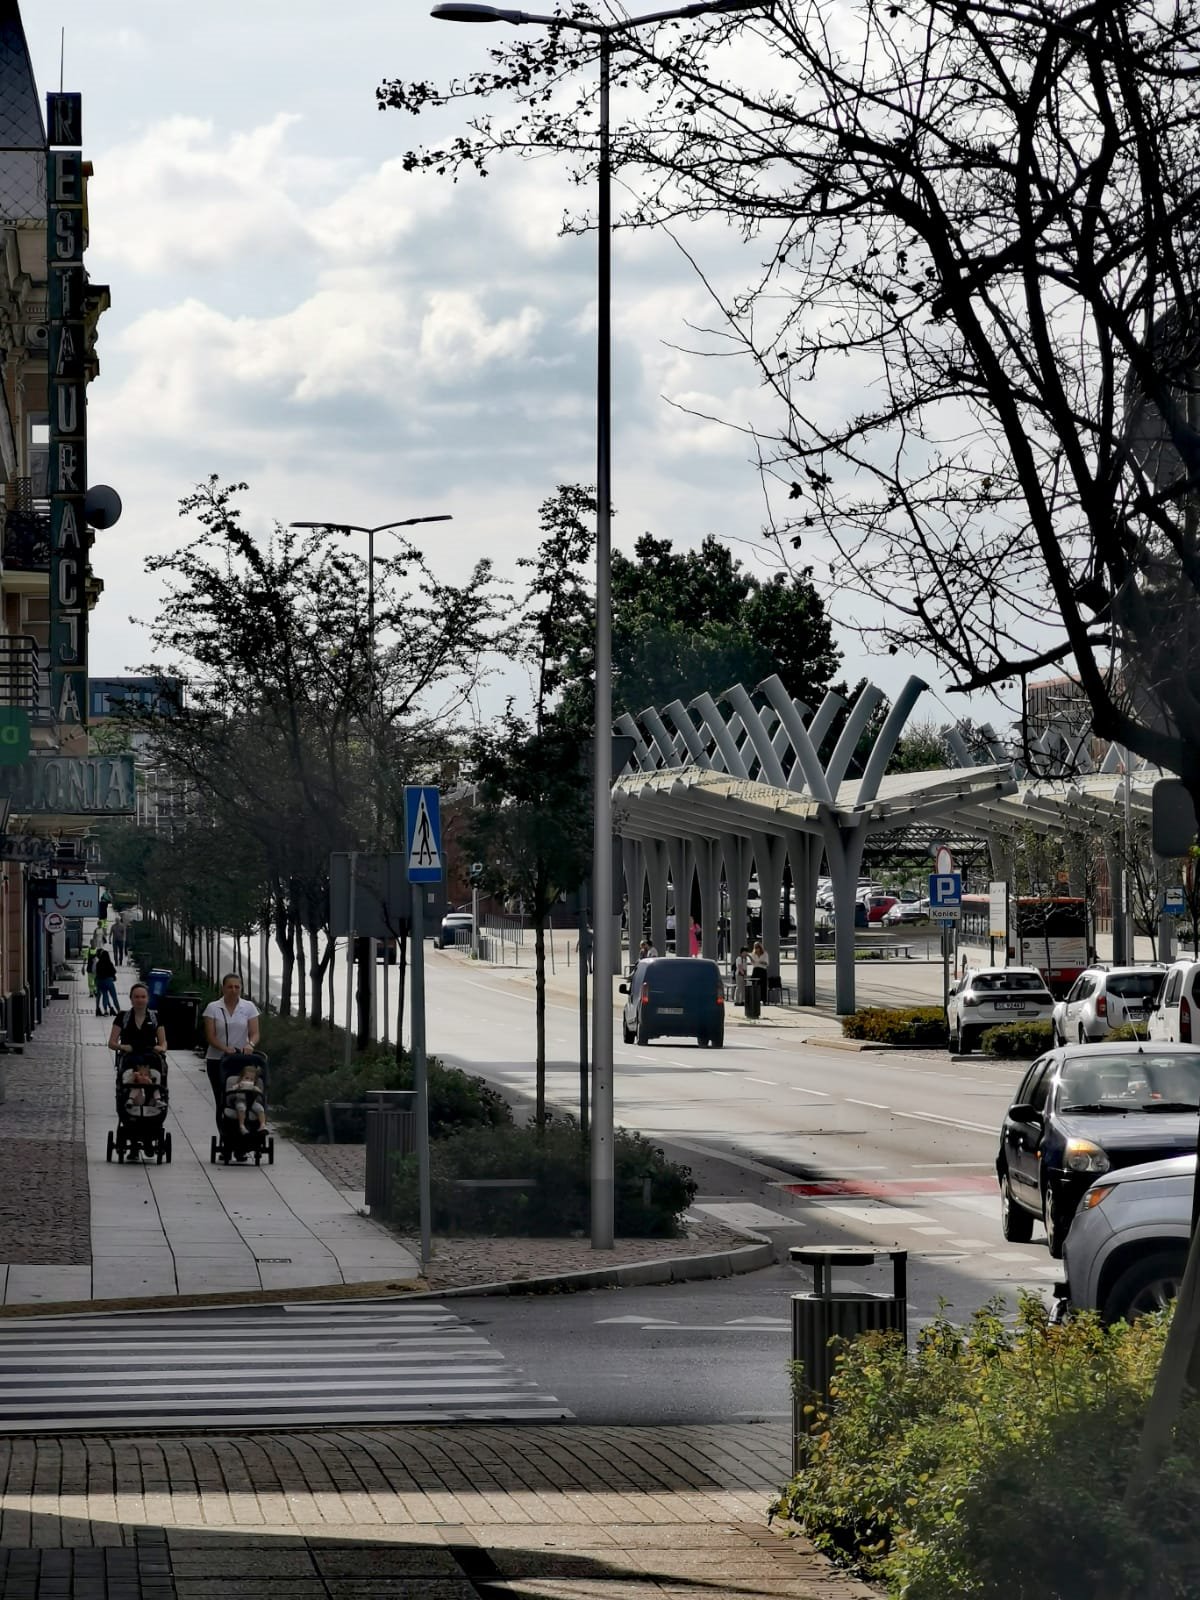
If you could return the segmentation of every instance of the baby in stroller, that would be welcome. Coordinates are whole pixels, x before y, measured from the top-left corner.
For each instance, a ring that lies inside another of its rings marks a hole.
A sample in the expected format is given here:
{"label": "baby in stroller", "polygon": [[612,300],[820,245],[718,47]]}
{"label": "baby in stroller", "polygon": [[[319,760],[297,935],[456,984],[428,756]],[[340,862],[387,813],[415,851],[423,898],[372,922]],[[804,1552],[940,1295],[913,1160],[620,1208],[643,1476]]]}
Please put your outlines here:
{"label": "baby in stroller", "polygon": [[221,1112],[221,1134],[213,1143],[213,1161],[219,1158],[227,1164],[230,1159],[245,1163],[252,1155],[257,1165],[265,1153],[269,1162],[273,1161],[273,1146],[267,1119],[266,1058],[254,1051],[228,1061],[229,1070],[225,1078]]}

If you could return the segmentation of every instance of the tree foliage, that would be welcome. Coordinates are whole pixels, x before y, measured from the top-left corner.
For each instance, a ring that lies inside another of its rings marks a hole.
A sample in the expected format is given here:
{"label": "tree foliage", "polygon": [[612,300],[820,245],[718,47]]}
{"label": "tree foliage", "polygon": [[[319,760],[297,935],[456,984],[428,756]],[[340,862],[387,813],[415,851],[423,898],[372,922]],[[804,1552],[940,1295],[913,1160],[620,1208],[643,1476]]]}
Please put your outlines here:
{"label": "tree foliage", "polygon": [[[1046,664],[1071,661],[1095,711],[1095,731],[1179,772],[1200,795],[1200,699],[1194,694],[1200,521],[1193,513],[1200,466],[1197,420],[1200,122],[1195,113],[1198,12],[1191,0],[1164,8],[1139,0],[1098,7],[1043,0],[965,6],[958,0],[864,0],[852,7],[782,0],[762,12],[621,34],[613,65],[622,111],[612,144],[629,226],[723,218],[745,237],[752,266],[743,293],[715,300],[714,348],[746,354],[779,407],[777,428],[758,445],[791,501],[784,535],[810,553],[831,541],[835,585],[864,599],[855,621],[889,650],[911,645],[915,627],[962,689],[1017,683]],[[444,88],[425,82],[384,84],[381,102],[413,112],[456,100],[479,108],[467,131],[444,146],[410,152],[408,167],[483,172],[500,152],[567,151],[580,181],[594,171],[593,37],[554,29],[504,40],[486,68]]]}

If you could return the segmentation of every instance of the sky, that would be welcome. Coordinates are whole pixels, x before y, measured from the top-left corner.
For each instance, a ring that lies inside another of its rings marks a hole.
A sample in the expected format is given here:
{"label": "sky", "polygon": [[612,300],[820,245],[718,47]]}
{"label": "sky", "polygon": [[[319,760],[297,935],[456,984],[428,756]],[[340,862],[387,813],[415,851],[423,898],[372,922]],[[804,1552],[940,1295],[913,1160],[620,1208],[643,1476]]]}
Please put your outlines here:
{"label": "sky", "polygon": [[[537,543],[537,508],[559,483],[594,481],[595,238],[560,237],[560,216],[579,199],[559,158],[497,163],[487,180],[403,173],[403,151],[453,129],[452,116],[412,118],[376,108],[375,89],[383,78],[445,78],[483,66],[497,30],[448,25],[428,17],[428,1],[178,0],[26,0],[23,18],[41,91],[59,86],[60,35],[65,28],[64,88],[83,92],[85,157],[91,161],[89,274],[111,288],[112,308],[100,325],[101,374],[90,390],[90,479],[115,486],[125,505],[120,523],[97,537],[92,563],[106,590],[91,620],[91,674],[104,677],[138,669],[152,654],[143,626],[155,613],[162,591],[144,563],[189,535],[177,502],[208,475],[248,482],[247,524],[265,536],[274,521],[330,519],[365,525],[436,513],[452,514],[424,543],[441,577],[460,578],[485,554],[507,578]],[[687,353],[688,323],[710,321],[706,294],[677,245],[664,235],[617,235],[614,252],[614,540],[627,550],[644,529],[688,547],[712,532],[766,572],[764,487],[742,434],[689,414],[763,420],[765,403],[748,368]],[[892,693],[913,669],[938,687],[937,669],[919,655],[868,659],[848,629],[840,629],[848,680],[867,674]],[[717,274],[740,273],[747,247],[728,234],[703,240]],[[946,721],[945,705],[927,697],[915,715]]]}

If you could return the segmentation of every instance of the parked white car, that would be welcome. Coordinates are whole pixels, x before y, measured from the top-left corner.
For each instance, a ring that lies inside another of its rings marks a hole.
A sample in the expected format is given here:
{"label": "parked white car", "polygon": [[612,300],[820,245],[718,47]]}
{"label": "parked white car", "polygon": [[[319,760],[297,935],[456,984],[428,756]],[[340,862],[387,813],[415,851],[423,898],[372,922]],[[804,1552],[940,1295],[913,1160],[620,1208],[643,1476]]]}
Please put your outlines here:
{"label": "parked white car", "polygon": [[1050,1021],[1055,1001],[1040,972],[1032,967],[994,967],[968,971],[951,989],[946,1009],[951,1051],[958,1054],[969,1053],[978,1045],[981,1036],[988,1028],[1018,1021]]}
{"label": "parked white car", "polygon": [[1154,1007],[1166,970],[1162,963],[1137,966],[1091,967],[1081,974],[1064,999],[1056,1003],[1053,1014],[1055,1044],[1102,1042],[1112,1029],[1128,1022],[1144,1028]]}
{"label": "parked white car", "polygon": [[1150,1039],[1166,1042],[1200,1042],[1200,995],[1196,989],[1200,975],[1200,963],[1190,957],[1176,962],[1167,967],[1155,1008],[1149,1017],[1148,1030]]}

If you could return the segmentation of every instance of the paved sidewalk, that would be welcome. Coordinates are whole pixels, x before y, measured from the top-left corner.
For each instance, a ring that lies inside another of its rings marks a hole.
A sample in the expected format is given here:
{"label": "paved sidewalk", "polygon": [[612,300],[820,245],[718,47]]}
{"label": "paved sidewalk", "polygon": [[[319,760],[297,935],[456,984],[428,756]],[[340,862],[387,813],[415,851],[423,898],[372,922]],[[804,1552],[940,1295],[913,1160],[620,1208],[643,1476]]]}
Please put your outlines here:
{"label": "paved sidewalk", "polygon": [[187,1051],[171,1053],[169,1082],[172,1164],[106,1162],[106,1135],[115,1125],[113,1059],[106,1046],[111,1020],[96,1018],[82,982],[63,984],[69,998],[53,1003],[22,1057],[9,1057],[7,1097],[0,1110],[0,1205],[0,1301],[12,1305],[411,1282],[419,1276],[417,1260],[396,1239],[366,1217],[287,1140],[277,1133],[275,1165],[211,1165],[209,1157],[215,1117],[204,1063]]}
{"label": "paved sidewalk", "polygon": [[756,1600],[773,1595],[801,1600],[850,1600],[873,1592],[827,1567],[804,1542],[768,1530],[765,1508],[786,1477],[787,1430],[776,1426],[593,1428],[481,1426],[154,1438],[0,1440],[0,1600],[79,1596],[94,1600],[389,1600],[498,1600],[507,1596],[564,1600]]}

